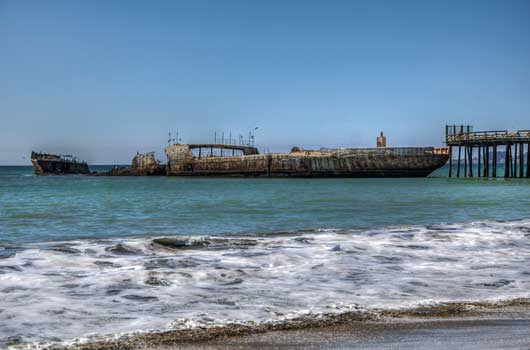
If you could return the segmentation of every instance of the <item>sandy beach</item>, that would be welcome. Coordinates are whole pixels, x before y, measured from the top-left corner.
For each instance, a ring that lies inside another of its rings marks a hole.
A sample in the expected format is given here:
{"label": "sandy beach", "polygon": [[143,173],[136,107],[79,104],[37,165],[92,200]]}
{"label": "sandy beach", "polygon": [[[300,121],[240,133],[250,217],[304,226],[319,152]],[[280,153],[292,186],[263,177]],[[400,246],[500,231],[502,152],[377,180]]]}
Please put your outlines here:
{"label": "sandy beach", "polygon": [[348,321],[328,326],[289,330],[274,331],[241,336],[221,337],[201,342],[187,343],[153,347],[137,347],[138,350],[167,350],[188,349],[192,350],[265,349],[315,349],[330,350],[347,349],[380,350],[422,349],[437,350],[457,349],[476,350],[526,350],[530,348],[530,308],[525,300],[520,302],[477,305],[468,304],[463,308],[469,310],[461,313],[456,310],[455,305],[445,308],[439,308],[436,316],[424,316],[422,311],[415,314],[399,314],[376,321]]}
{"label": "sandy beach", "polygon": [[68,347],[52,347],[52,349],[105,350],[123,349],[146,350],[175,350],[180,349],[203,350],[252,349],[371,349],[478,349],[530,349],[530,310],[527,299],[509,302],[487,303],[448,304],[440,306],[382,313],[376,318],[364,318],[357,314],[347,314],[321,321],[293,322],[288,324],[269,327],[231,326],[216,328],[146,334],[97,342],[72,344]]}
{"label": "sandy beach", "polygon": [[500,349],[521,350],[530,348],[530,318],[524,319],[504,319],[415,321],[395,323],[358,323],[313,329],[309,329],[289,331],[281,331],[237,337],[220,338],[212,341],[154,348],[158,350],[172,350],[179,349],[202,350],[255,349],[324,349],[330,350],[339,349],[387,350],[410,349],[467,349],[472,350]]}

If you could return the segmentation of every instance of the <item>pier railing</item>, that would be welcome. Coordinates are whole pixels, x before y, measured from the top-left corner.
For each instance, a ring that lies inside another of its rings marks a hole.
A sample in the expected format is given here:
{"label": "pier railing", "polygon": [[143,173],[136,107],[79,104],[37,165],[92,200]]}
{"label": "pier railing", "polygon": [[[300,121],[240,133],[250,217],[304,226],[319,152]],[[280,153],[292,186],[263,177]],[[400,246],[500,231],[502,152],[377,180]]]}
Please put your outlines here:
{"label": "pier railing", "polygon": [[350,148],[328,149],[323,148],[321,151],[334,153],[338,155],[344,155],[367,156],[379,155],[398,156],[402,157],[407,156],[419,156],[439,154],[448,154],[448,148],[420,147],[381,147],[379,148]]}
{"label": "pier railing", "polygon": [[530,130],[520,130],[516,131],[483,131],[466,133],[448,134],[446,136],[446,142],[447,146],[465,144],[473,144],[477,145],[482,144],[499,144],[504,145],[508,143],[530,142]]}

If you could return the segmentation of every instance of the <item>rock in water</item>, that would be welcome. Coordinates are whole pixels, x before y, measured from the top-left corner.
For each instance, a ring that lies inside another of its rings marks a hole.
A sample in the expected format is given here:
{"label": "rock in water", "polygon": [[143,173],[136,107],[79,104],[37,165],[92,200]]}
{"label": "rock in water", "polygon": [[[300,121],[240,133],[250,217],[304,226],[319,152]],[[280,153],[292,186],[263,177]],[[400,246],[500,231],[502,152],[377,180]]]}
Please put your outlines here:
{"label": "rock in water", "polygon": [[139,249],[132,247],[119,243],[114,246],[106,248],[105,250],[112,253],[120,255],[137,255],[143,253]]}
{"label": "rock in water", "polygon": [[176,249],[186,249],[201,248],[206,247],[212,243],[204,239],[197,239],[192,240],[188,238],[157,238],[152,240],[152,243],[160,245],[167,248]]}

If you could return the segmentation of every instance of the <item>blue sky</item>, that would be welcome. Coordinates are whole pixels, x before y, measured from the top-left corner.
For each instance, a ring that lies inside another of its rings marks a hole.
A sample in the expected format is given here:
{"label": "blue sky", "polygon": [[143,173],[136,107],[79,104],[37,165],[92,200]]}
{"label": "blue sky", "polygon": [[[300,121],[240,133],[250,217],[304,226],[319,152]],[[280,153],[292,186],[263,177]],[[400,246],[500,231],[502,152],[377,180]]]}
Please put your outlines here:
{"label": "blue sky", "polygon": [[471,123],[478,129],[530,129],[530,1],[148,1],[0,1],[0,164],[29,164],[27,156],[32,149],[76,154],[92,163],[128,163],[136,151],[157,151],[162,160],[168,131],[180,131],[184,142],[210,142],[215,131],[245,134],[257,125],[256,139],[259,147],[277,151],[289,150],[293,145],[309,148],[344,146],[373,146],[378,131],[385,130],[390,146],[442,145],[445,123]]}

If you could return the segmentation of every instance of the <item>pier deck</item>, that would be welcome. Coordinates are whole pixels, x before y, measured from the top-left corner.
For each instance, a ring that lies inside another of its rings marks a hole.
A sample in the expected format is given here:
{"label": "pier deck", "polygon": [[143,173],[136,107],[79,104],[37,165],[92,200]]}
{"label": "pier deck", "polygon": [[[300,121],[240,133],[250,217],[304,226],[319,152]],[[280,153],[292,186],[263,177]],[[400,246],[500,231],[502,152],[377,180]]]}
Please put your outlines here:
{"label": "pier deck", "polygon": [[[449,148],[450,160],[449,178],[453,175],[453,147],[458,147],[458,152],[456,176],[460,177],[460,170],[462,151],[462,147],[464,152],[463,159],[464,164],[463,177],[473,177],[473,167],[474,153],[476,153],[478,162],[478,177],[497,177],[497,170],[498,146],[505,148],[504,178],[530,178],[530,130],[506,131],[482,131],[474,132],[472,126],[464,125],[446,125],[446,144]],[[525,154],[525,145],[526,147],[526,157]]]}

